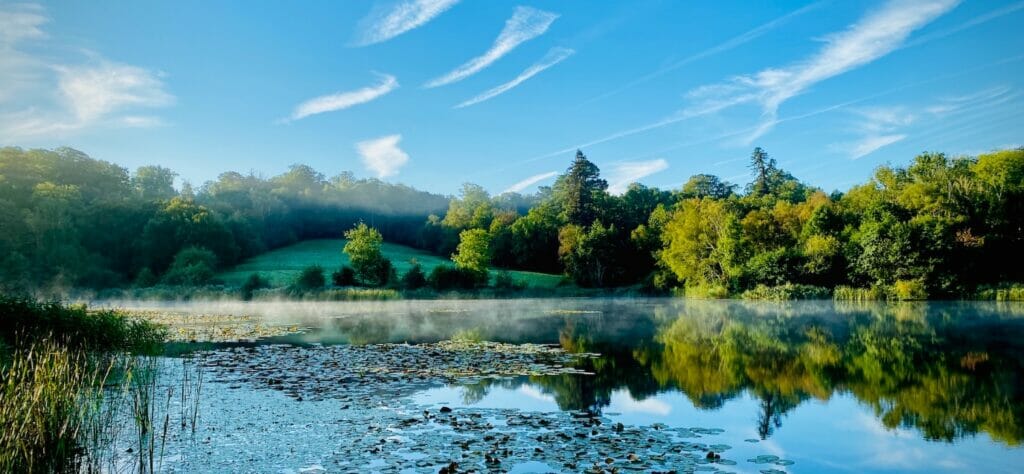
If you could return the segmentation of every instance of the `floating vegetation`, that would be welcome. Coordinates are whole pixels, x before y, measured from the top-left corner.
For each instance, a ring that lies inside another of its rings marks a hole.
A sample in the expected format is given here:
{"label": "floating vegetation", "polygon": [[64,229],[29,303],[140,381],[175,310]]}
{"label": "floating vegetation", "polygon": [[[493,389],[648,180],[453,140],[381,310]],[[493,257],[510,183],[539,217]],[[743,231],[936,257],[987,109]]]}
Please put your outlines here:
{"label": "floating vegetation", "polygon": [[[435,403],[418,403],[410,396],[426,388],[449,384],[470,384],[481,379],[558,375],[591,376],[572,366],[597,354],[570,354],[555,346],[536,344],[507,344],[460,339],[420,345],[380,344],[357,346],[319,346],[264,345],[201,351],[207,382],[218,389],[208,402],[217,409],[203,409],[206,421],[195,438],[206,439],[199,445],[184,443],[168,448],[169,471],[212,470],[264,470],[302,472],[446,472],[662,472],[727,471],[738,463],[725,455],[733,447],[713,439],[725,430],[707,427],[671,427],[661,423],[644,426],[627,425],[591,410],[541,412],[452,406]],[[296,435],[304,441],[281,451],[278,446]],[[259,427],[253,421],[272,420]]]}
{"label": "floating vegetation", "polygon": [[228,342],[253,341],[264,338],[304,333],[308,328],[292,324],[286,325],[269,324],[260,317],[249,315],[208,314],[168,311],[146,310],[129,310],[130,315],[168,327],[168,342]]}
{"label": "floating vegetation", "polygon": [[404,344],[378,344],[358,346],[314,346],[267,345],[226,349],[210,352],[203,362],[223,381],[249,384],[281,390],[296,399],[351,398],[370,397],[379,392],[382,384],[386,384],[389,397],[397,393],[407,393],[431,384],[470,383],[485,378],[571,374],[588,374],[570,365],[577,361],[597,354],[570,354],[555,346],[536,344],[507,344],[459,339],[431,344],[410,345]]}

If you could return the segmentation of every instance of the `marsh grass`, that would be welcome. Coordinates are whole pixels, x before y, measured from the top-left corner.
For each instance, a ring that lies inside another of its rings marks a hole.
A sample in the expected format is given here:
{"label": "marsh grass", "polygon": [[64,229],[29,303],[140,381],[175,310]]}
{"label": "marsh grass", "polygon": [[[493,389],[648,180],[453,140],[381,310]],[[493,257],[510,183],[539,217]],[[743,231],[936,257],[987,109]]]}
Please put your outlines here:
{"label": "marsh grass", "polygon": [[[65,306],[58,303],[40,303],[25,299],[0,297],[0,466],[0,472],[156,472],[162,469],[163,449],[171,432],[173,414],[183,433],[194,433],[198,422],[202,379],[201,365],[190,358],[183,358],[180,384],[160,382],[161,360],[152,356],[162,350],[167,333],[165,327],[109,311],[90,312],[83,306]],[[179,407],[172,411],[172,401],[177,395]],[[122,449],[129,443],[131,450]]]}

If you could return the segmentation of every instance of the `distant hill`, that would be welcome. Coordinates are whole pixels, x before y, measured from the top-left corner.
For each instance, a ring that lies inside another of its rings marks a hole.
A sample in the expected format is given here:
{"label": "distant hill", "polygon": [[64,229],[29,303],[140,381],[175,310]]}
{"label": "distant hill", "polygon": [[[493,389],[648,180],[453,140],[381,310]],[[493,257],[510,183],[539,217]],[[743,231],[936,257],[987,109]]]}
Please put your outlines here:
{"label": "distant hill", "polygon": [[[240,286],[251,273],[258,273],[269,280],[273,286],[284,286],[292,283],[303,268],[316,264],[325,268],[328,278],[332,272],[349,263],[347,256],[341,251],[347,241],[343,239],[318,239],[304,241],[250,258],[236,266],[221,273],[216,277],[229,285]],[[451,261],[407,246],[389,243],[383,243],[383,254],[392,261],[399,275],[404,274],[411,266],[410,260],[415,259],[422,267],[424,272],[428,275],[433,268],[442,264],[451,264]],[[525,283],[531,288],[554,288],[563,280],[563,276],[559,275],[509,270],[514,279]],[[499,270],[492,268],[492,279],[494,273]]]}

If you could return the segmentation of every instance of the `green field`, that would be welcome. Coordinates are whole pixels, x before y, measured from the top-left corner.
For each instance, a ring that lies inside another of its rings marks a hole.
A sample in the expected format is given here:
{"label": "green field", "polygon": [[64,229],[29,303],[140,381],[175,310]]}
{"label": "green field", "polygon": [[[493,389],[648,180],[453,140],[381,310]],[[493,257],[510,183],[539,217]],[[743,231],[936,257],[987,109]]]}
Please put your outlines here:
{"label": "green field", "polygon": [[[217,277],[229,286],[240,286],[251,273],[258,273],[270,281],[273,286],[284,286],[293,282],[303,268],[316,264],[325,268],[328,280],[332,272],[349,263],[348,257],[342,251],[346,241],[342,239],[325,239],[321,240],[307,240],[253,257],[230,269],[220,273]],[[384,243],[382,249],[385,256],[391,260],[400,276],[411,267],[410,260],[415,259],[428,275],[435,266],[443,264],[451,264],[450,260],[406,246]],[[513,270],[509,272],[515,280],[525,282],[530,288],[552,288],[558,286],[564,277],[557,275]],[[492,270],[492,279],[497,269]]]}

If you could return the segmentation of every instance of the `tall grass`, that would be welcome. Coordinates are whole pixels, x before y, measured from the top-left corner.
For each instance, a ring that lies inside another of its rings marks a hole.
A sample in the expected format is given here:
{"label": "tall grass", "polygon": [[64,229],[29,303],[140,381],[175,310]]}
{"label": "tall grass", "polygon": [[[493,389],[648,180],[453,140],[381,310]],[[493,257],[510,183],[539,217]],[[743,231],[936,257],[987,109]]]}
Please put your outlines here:
{"label": "tall grass", "polygon": [[984,287],[978,289],[974,296],[975,299],[984,300],[1007,301],[1024,301],[1024,284],[1002,284],[1000,285]]}
{"label": "tall grass", "polygon": [[[40,303],[23,299],[0,297],[0,472],[119,472],[129,465],[131,471],[142,473],[160,471],[164,448],[172,425],[171,401],[177,389],[180,397],[180,428],[195,433],[202,382],[201,364],[184,359],[181,385],[158,383],[159,360],[146,355],[156,353],[167,333],[163,327],[133,319],[116,312],[90,312],[84,307],[70,307],[55,303]],[[128,438],[134,446],[128,451],[117,447]]]}
{"label": "tall grass", "polygon": [[88,435],[82,431],[90,427],[89,418],[92,414],[90,401],[103,386],[109,371],[87,362],[85,353],[68,349],[64,346],[45,341],[14,352],[0,377],[0,428],[0,472],[64,472],[76,470],[83,457],[81,439]]}

